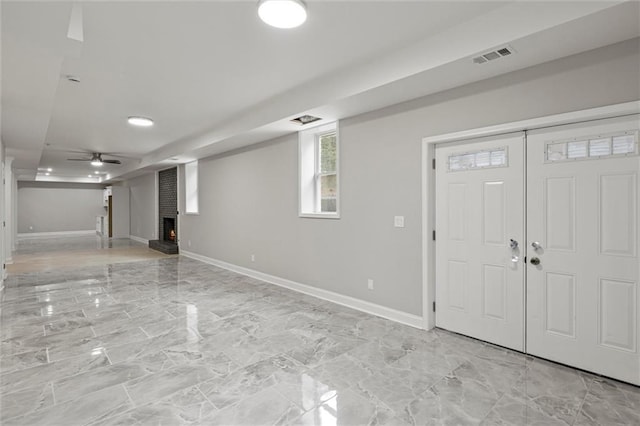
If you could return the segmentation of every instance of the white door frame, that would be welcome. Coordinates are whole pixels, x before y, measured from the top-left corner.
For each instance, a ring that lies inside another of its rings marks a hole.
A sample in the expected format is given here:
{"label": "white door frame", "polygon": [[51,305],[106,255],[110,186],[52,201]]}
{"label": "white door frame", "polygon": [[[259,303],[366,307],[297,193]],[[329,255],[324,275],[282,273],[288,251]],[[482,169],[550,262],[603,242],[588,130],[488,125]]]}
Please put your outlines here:
{"label": "white door frame", "polygon": [[553,115],[463,131],[422,138],[422,255],[422,263],[423,277],[422,281],[423,309],[423,328],[428,330],[435,327],[435,313],[433,309],[435,301],[435,243],[433,239],[433,233],[435,229],[435,171],[432,167],[435,156],[435,144],[447,142],[462,141],[481,137],[502,135],[503,134],[595,120],[610,118],[640,113],[640,101],[635,101],[572,112]]}

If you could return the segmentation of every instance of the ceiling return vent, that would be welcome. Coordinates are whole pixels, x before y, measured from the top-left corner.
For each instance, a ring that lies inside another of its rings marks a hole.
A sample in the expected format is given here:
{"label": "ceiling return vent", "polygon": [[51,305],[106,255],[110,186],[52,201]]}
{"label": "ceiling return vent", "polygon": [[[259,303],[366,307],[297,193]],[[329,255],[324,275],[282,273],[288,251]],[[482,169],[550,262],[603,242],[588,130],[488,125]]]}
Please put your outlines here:
{"label": "ceiling return vent", "polygon": [[304,125],[312,123],[316,121],[321,120],[321,118],[309,115],[302,115],[302,116],[295,118],[291,120],[290,121],[297,124]]}
{"label": "ceiling return vent", "polygon": [[473,58],[473,62],[476,64],[481,64],[501,58],[507,56],[511,55],[515,52],[513,48],[509,46],[507,46],[488,52]]}

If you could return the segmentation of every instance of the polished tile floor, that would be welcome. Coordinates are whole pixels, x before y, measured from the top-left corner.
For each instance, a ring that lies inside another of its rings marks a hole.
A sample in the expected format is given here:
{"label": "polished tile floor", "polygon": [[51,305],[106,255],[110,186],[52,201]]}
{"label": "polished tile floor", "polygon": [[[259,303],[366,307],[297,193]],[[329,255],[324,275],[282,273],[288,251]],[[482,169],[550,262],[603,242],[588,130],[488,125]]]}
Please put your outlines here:
{"label": "polished tile floor", "polygon": [[[422,331],[294,292],[183,257],[171,256],[149,259],[140,244],[125,240],[114,247],[132,250],[127,261],[105,257],[106,262],[12,273],[8,278],[1,313],[0,424],[7,425],[283,425],[423,425],[431,424],[542,425],[640,425],[640,389],[469,339],[440,330]],[[21,242],[16,258],[27,254],[82,250],[83,244],[92,249],[97,239],[82,237],[59,241]]]}

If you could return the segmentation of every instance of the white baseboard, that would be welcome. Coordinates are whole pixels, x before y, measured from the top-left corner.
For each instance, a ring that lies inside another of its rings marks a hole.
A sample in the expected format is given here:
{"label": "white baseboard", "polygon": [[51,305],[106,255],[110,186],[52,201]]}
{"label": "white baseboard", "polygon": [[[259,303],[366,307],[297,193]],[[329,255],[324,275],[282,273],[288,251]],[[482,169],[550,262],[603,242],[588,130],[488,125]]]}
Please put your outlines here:
{"label": "white baseboard", "polygon": [[149,241],[149,240],[139,237],[133,235],[129,235],[129,239],[148,245]]}
{"label": "white baseboard", "polygon": [[53,232],[21,233],[17,234],[18,239],[44,238],[51,237],[63,237],[67,236],[72,237],[86,235],[96,235],[96,230],[83,230],[79,231],[67,231]]}
{"label": "white baseboard", "polygon": [[204,256],[191,252],[181,250],[180,255],[194,259],[263,281],[338,304],[420,329],[424,329],[424,322],[422,317],[344,295],[330,291],[303,284],[247,268]]}

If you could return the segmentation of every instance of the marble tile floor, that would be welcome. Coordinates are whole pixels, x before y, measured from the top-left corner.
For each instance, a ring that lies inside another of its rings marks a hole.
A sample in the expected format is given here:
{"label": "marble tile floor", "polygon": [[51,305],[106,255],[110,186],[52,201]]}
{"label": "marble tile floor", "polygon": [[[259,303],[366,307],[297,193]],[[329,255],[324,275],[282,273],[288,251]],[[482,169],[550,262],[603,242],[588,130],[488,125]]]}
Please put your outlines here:
{"label": "marble tile floor", "polygon": [[83,235],[52,238],[26,238],[18,240],[17,249],[13,254],[13,263],[6,266],[9,273],[18,274],[29,272],[44,272],[49,270],[74,269],[80,264],[87,266],[91,265],[98,266],[106,264],[118,263],[148,259],[157,259],[167,257],[162,253],[148,249],[147,245],[126,238],[118,239],[104,238],[92,235]]}
{"label": "marble tile floor", "polygon": [[640,388],[520,354],[441,330],[422,331],[243,276],[184,257],[170,256],[159,258],[10,274],[1,304],[0,389],[0,425],[324,425],[640,425]]}

